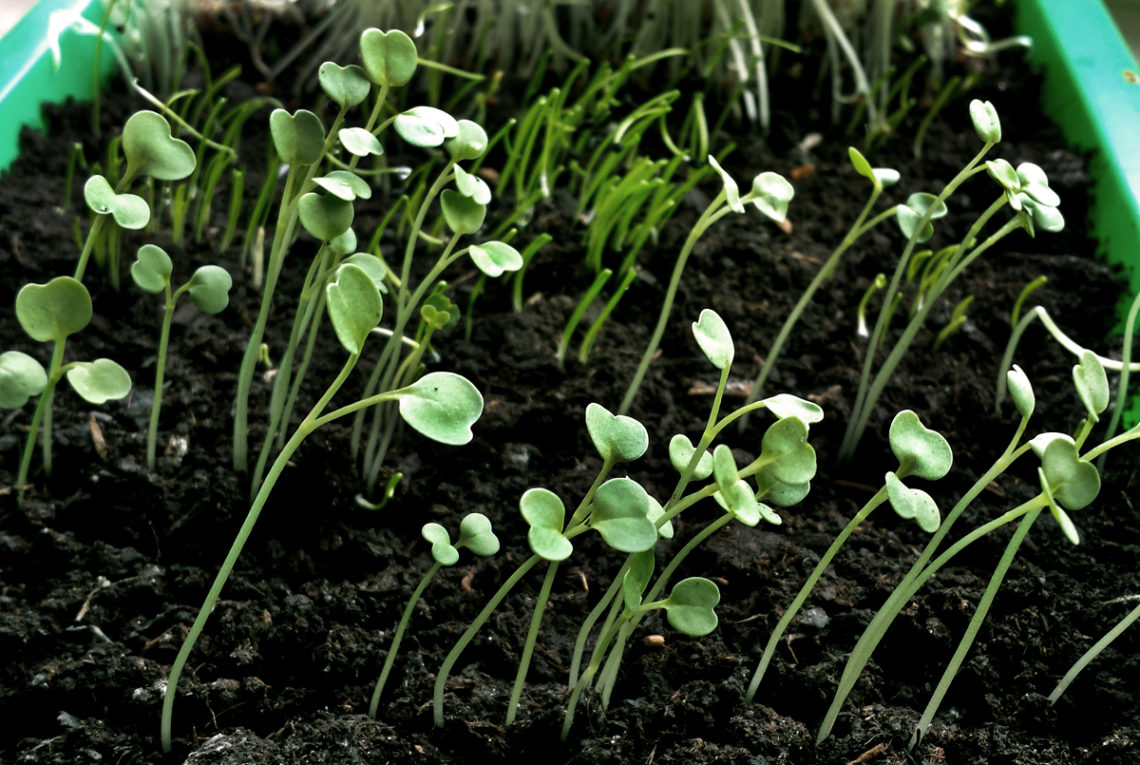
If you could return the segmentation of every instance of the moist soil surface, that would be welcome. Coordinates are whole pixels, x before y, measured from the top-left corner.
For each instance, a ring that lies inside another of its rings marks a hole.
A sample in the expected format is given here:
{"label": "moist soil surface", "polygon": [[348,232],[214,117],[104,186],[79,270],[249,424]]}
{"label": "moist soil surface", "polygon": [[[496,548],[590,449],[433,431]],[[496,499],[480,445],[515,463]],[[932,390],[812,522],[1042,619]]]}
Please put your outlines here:
{"label": "moist soil surface", "polygon": [[[369,512],[353,501],[362,483],[348,449],[349,424],[334,423],[308,439],[286,469],[190,660],[175,703],[175,752],[165,756],[157,745],[160,704],[169,668],[247,507],[247,481],[230,466],[231,410],[239,362],[258,301],[234,251],[216,252],[217,227],[198,245],[124,236],[124,254],[148,240],[168,246],[179,281],[203,263],[220,263],[237,276],[229,307],[217,317],[200,314],[185,301],[175,317],[156,472],[145,469],[144,445],[162,301],[129,285],[116,293],[98,270],[89,277],[96,318],[67,344],[71,359],[114,358],[131,372],[136,386],[127,400],[94,408],[61,386],[54,408],[55,465],[50,478],[35,467],[23,508],[16,503],[15,476],[33,405],[6,413],[0,433],[0,761],[27,763],[335,763],[527,761],[590,763],[1121,763],[1137,761],[1137,632],[1124,633],[1052,707],[1045,697],[1072,662],[1134,605],[1140,523],[1130,498],[1137,472],[1129,446],[1110,455],[1099,498],[1075,516],[1082,544],[1070,545],[1047,512],[1031,530],[931,730],[912,751],[907,741],[1013,530],[1008,527],[977,542],[932,580],[898,618],[857,685],[829,740],[812,743],[851,647],[926,542],[918,526],[881,509],[852,534],[783,640],[753,705],[741,700],[770,631],[834,537],[895,466],[884,432],[895,411],[911,408],[954,447],[955,467],[941,482],[923,484],[945,512],[1001,452],[1017,425],[1011,408],[993,412],[997,363],[1009,334],[1009,311],[1022,288],[1040,274],[1050,279],[1029,301],[1045,305],[1076,340],[1107,354],[1121,285],[1083,237],[1085,165],[1037,115],[1034,81],[990,69],[972,96],[996,103],[1006,138],[993,155],[1042,165],[1062,199],[1068,226],[1060,235],[1015,233],[969,268],[940,304],[885,392],[853,462],[837,467],[836,452],[854,399],[865,342],[855,336],[856,306],[876,273],[891,271],[904,242],[891,222],[854,246],[808,309],[766,386],[818,402],[826,417],[810,429],[820,468],[806,500],[780,511],[782,526],[729,524],[688,557],[677,576],[710,576],[720,586],[719,628],[704,638],[683,637],[655,611],[632,636],[609,710],[585,697],[568,743],[558,744],[571,650],[580,625],[624,560],[593,535],[578,537],[573,556],[558,571],[516,723],[503,726],[510,687],[542,575],[533,570],[501,605],[462,657],[447,686],[445,727],[432,726],[431,691],[441,660],[500,583],[530,554],[517,500],[530,487],[545,486],[574,508],[601,465],[583,424],[590,401],[615,409],[644,348],[676,254],[716,185],[695,189],[642,261],[642,274],[610,318],[587,364],[555,362],[558,334],[592,276],[580,266],[585,230],[563,192],[540,204],[520,246],[541,231],[554,236],[527,272],[523,310],[512,311],[507,287],[491,283],[478,302],[469,340],[460,328],[437,338],[438,364],[472,379],[486,400],[472,443],[456,449],[406,432],[387,462],[405,476],[389,506]],[[659,355],[631,411],[651,434],[647,455],[618,469],[664,499],[676,481],[665,450],[672,434],[700,435],[717,377],[688,328],[703,307],[717,310],[733,333],[737,354],[725,410],[739,405],[784,317],[862,208],[869,186],[846,162],[847,139],[805,101],[808,83],[778,82],[771,135],[737,127],[727,169],[742,183],[764,169],[795,178],[787,231],[751,211],[716,224],[693,254]],[[50,137],[27,133],[22,155],[0,185],[0,347],[49,356],[22,334],[11,309],[18,287],[74,271],[79,192],[63,207],[67,153],[75,140],[100,157],[85,107],[67,106],[50,112]],[[490,517],[504,546],[493,559],[462,558],[434,579],[417,607],[376,720],[367,715],[368,701],[403,608],[431,559],[419,527],[434,520],[452,529],[473,510]],[[940,188],[979,148],[960,100],[933,123],[920,161],[905,140],[888,141],[871,159],[903,174],[881,205]],[[1071,431],[1083,413],[1069,378],[1073,361],[1039,330],[1031,330],[1016,357],[1035,385],[1038,405],[1031,432]],[[970,529],[1037,493],[1031,456],[984,490],[958,524]],[[932,244],[949,245],[998,194],[983,175],[956,194]],[[722,511],[705,501],[676,520],[676,537],[658,546],[658,566]],[[310,402],[343,364],[343,349],[330,341],[310,369]],[[754,415],[745,431],[726,433],[741,464],[756,456],[768,418]],[[954,305],[972,294],[969,318],[938,350],[931,345]],[[312,245],[302,237],[278,294],[295,295]],[[104,103],[104,138],[111,137],[137,103],[124,96]],[[455,302],[465,306],[477,272],[466,260],[448,274]],[[391,195],[358,206],[356,228],[363,238],[378,222]],[[271,376],[258,374],[254,413],[264,412]],[[242,151],[260,158],[266,138],[251,129]],[[269,332],[271,357],[279,356],[287,328]],[[260,444],[261,414],[254,414],[251,443]],[[403,246],[388,234],[384,252]]]}

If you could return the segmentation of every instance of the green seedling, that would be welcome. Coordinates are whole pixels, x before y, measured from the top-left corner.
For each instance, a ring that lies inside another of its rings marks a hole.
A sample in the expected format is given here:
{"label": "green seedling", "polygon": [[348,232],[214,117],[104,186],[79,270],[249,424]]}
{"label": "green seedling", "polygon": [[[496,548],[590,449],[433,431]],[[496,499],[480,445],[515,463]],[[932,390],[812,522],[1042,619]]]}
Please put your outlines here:
{"label": "green seedling", "polygon": [[163,394],[163,384],[170,332],[177,299],[188,292],[192,302],[202,313],[217,314],[228,305],[232,278],[222,267],[209,265],[198,268],[187,282],[172,291],[171,279],[173,271],[172,261],[165,251],[152,243],[140,247],[130,272],[133,280],[139,288],[151,293],[163,293],[165,297],[164,310],[157,353],[153,400],[147,438],[147,467],[152,473],[156,467],[156,451],[159,416]]}
{"label": "green seedling", "polygon": [[18,496],[22,504],[36,440],[42,429],[42,462],[45,476],[52,473],[52,404],[57,384],[64,376],[82,398],[96,405],[126,397],[132,388],[129,374],[115,362],[102,358],[93,361],[62,363],[67,338],[83,330],[90,322],[93,312],[90,294],[81,282],[74,278],[62,276],[43,284],[25,284],[18,293],[16,300],[16,317],[26,334],[37,342],[53,342],[52,357],[46,370],[33,358],[21,352],[9,351],[0,356],[0,404],[7,408],[21,408],[32,395],[38,398],[22,453],[17,478]]}
{"label": "green seedling", "polygon": [[741,214],[745,212],[745,204],[751,204],[767,218],[779,222],[785,219],[788,205],[794,194],[791,184],[781,176],[772,172],[761,173],[754,178],[749,192],[741,197],[737,184],[730,175],[722,169],[711,154],[707,160],[721,178],[723,188],[702,214],[689,233],[676,262],[665,296],[659,317],[648,345],[619,407],[621,413],[627,412],[631,406],[652,359],[659,347],[687,260],[700,237],[718,220],[731,212]]}
{"label": "green seedling", "polygon": [[492,530],[490,521],[481,513],[470,513],[461,520],[459,538],[453,545],[446,529],[438,523],[430,523],[423,525],[421,533],[424,539],[431,543],[431,553],[435,563],[422,578],[409,599],[396,630],[381,673],[373,692],[368,713],[373,719],[377,716],[380,699],[388,677],[393,667],[398,650],[416,605],[424,591],[442,567],[454,565],[459,559],[459,550],[465,548],[480,556],[493,556],[499,551],[500,542]]}
{"label": "green seedling", "polygon": [[383,314],[383,300],[376,284],[366,271],[351,262],[337,267],[333,278],[323,289],[329,319],[337,339],[348,355],[342,370],[297,427],[272,464],[172,666],[164,697],[161,736],[163,751],[170,751],[173,707],[179,678],[200,635],[276,483],[303,441],[322,426],[371,406],[394,402],[403,421],[428,438],[450,445],[467,444],[473,437],[471,426],[482,414],[483,400],[477,389],[462,376],[446,372],[429,373],[407,386],[374,394],[327,412],[331,401],[349,377]]}
{"label": "green seedling", "polygon": [[[1015,230],[1024,228],[1033,236],[1038,229],[1053,232],[1063,229],[1063,218],[1057,208],[1059,197],[1049,188],[1046,174],[1036,164],[1024,163],[1015,169],[1003,160],[983,161],[991,148],[1001,140],[1001,123],[992,104],[975,100],[971,103],[970,113],[976,133],[983,142],[981,150],[937,195],[913,194],[896,211],[896,219],[907,243],[889,284],[865,354],[859,388],[839,453],[841,461],[850,458],[890,377],[901,362],[933,306],[954,280],[974,261]],[[904,276],[908,271],[916,246],[933,235],[932,221],[944,214],[946,201],[969,177],[986,172],[1002,189],[1001,194],[975,221],[944,262],[937,267],[938,276],[926,290],[922,301],[877,371],[873,369],[879,346],[886,342],[886,330]],[[987,223],[1006,206],[1015,213],[987,237],[980,238]]]}

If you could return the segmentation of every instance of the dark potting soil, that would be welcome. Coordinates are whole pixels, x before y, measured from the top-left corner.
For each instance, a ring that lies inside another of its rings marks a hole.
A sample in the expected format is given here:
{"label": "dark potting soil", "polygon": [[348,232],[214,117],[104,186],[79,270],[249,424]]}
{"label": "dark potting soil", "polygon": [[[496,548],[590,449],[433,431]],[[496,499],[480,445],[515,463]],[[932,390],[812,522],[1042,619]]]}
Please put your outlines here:
{"label": "dark potting soil", "polygon": [[[168,669],[247,507],[246,482],[230,469],[230,421],[235,374],[258,302],[233,252],[214,252],[216,228],[199,244],[170,247],[179,281],[203,263],[220,263],[237,276],[230,307],[214,318],[182,305],[174,322],[157,473],[147,473],[143,453],[162,301],[128,286],[117,294],[98,271],[91,276],[96,318],[67,345],[73,359],[112,357],[132,372],[136,389],[126,401],[92,408],[61,387],[54,409],[55,469],[50,478],[34,471],[25,508],[16,507],[14,480],[32,406],[6,413],[0,433],[0,761],[27,763],[335,763],[525,761],[592,763],[1124,763],[1137,761],[1137,632],[1126,633],[1051,707],[1045,697],[1068,666],[1134,604],[1140,522],[1129,498],[1137,474],[1130,446],[1111,454],[1097,502],[1074,516],[1083,540],[1073,547],[1046,513],[1026,541],[928,736],[908,753],[910,733],[971,616],[1012,528],[980,540],[935,577],[901,614],[855,689],[832,737],[815,748],[813,740],[852,645],[926,542],[917,526],[880,509],[852,535],[790,629],[752,706],[741,699],[771,629],[833,538],[895,465],[884,434],[893,413],[910,407],[951,442],[957,462],[947,479],[924,485],[945,512],[998,455],[1017,424],[1011,411],[993,412],[996,366],[1009,332],[1009,311],[1022,287],[1041,274],[1050,282],[1033,295],[1079,341],[1107,354],[1121,285],[1083,239],[1085,164],[1038,118],[1032,81],[994,70],[971,96],[994,101],[1007,138],[993,155],[1042,165],[1062,199],[1068,227],[1059,235],[1016,233],[971,267],[945,297],[884,395],[853,463],[836,468],[835,456],[856,389],[864,344],[855,335],[856,304],[877,272],[890,272],[903,243],[891,223],[860,241],[808,309],[768,382],[768,392],[790,392],[821,404],[827,416],[810,430],[820,469],[806,500],[781,512],[782,526],[726,527],[690,556],[678,574],[711,576],[720,586],[719,629],[703,639],[685,637],[651,614],[631,641],[610,709],[587,697],[569,743],[558,744],[572,644],[580,624],[623,560],[590,534],[559,570],[517,721],[504,728],[503,714],[541,575],[534,571],[501,606],[463,656],[448,685],[445,728],[432,727],[431,689],[442,658],[499,584],[529,555],[517,499],[528,487],[545,486],[574,507],[601,466],[582,421],[590,401],[615,409],[648,338],[676,252],[716,185],[696,190],[643,259],[644,271],[606,326],[588,363],[554,363],[559,332],[590,277],[580,266],[585,231],[562,194],[541,204],[519,244],[544,231],[555,236],[527,272],[524,310],[512,312],[506,288],[493,284],[479,300],[470,341],[458,330],[438,339],[439,367],[465,374],[487,402],[471,445],[451,449],[406,432],[388,462],[405,476],[389,506],[370,513],[353,502],[361,482],[347,450],[348,425],[332,424],[307,440],[285,473],[191,659],[175,706],[175,752],[164,756],[158,746],[159,709]],[[620,469],[663,498],[674,485],[665,447],[673,433],[700,433],[717,377],[688,331],[702,307],[716,309],[734,334],[737,358],[727,407],[738,405],[786,314],[859,212],[868,189],[846,161],[847,139],[804,110],[780,113],[770,137],[740,127],[727,169],[742,183],[766,169],[796,178],[787,232],[751,212],[722,220],[696,247],[662,347],[632,412],[651,433],[647,456]],[[22,156],[0,183],[0,347],[48,356],[22,334],[11,308],[18,287],[74,271],[78,193],[62,207],[67,152],[75,140],[99,157],[84,108],[51,109],[51,138],[26,133]],[[504,546],[492,560],[464,558],[433,581],[417,608],[377,719],[367,717],[368,700],[404,604],[431,560],[418,529],[429,520],[452,528],[472,510],[491,518]],[[903,181],[882,204],[941,187],[978,149],[961,101],[933,125],[920,162],[899,139],[872,155],[872,164],[899,168]],[[1070,431],[1082,414],[1069,377],[1073,359],[1033,329],[1016,357],[1036,387],[1035,431]],[[986,489],[959,523],[970,528],[1037,493],[1034,466],[1021,463]],[[948,245],[998,193],[982,176],[955,195],[933,245]],[[705,502],[678,519],[676,540],[659,546],[659,565],[721,511]],[[341,347],[330,342],[309,371],[316,392],[344,363]],[[972,294],[968,322],[937,351],[931,344],[957,302]],[[766,417],[726,438],[741,459],[757,455]],[[140,105],[122,98],[104,105],[104,140]],[[466,305],[476,270],[464,262],[449,275],[457,304]],[[391,197],[358,205],[356,229],[365,238]],[[311,251],[303,237],[280,295],[293,295]],[[774,102],[802,103],[803,83],[789,82]],[[269,374],[255,384],[256,412],[264,411]],[[260,157],[265,137],[248,136],[245,156]],[[271,357],[279,355],[286,328],[270,332]],[[124,236],[124,254],[146,240]]]}

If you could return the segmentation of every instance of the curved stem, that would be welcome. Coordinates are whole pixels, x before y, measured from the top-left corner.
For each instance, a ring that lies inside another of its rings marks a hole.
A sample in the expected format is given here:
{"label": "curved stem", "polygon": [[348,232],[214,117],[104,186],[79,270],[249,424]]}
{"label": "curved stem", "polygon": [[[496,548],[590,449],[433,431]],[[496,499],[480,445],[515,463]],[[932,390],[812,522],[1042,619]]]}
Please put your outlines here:
{"label": "curved stem", "polygon": [[1048,697],[1050,703],[1055,704],[1081,671],[1098,656],[1110,644],[1140,617],[1140,605],[1138,605],[1102,637],[1072,665]]}
{"label": "curved stem", "polygon": [[388,677],[393,666],[399,648],[415,607],[423,592],[443,565],[437,561],[433,565],[423,577],[412,594],[403,612],[379,678],[372,694],[369,710],[369,716],[375,719],[378,712],[379,702]]}

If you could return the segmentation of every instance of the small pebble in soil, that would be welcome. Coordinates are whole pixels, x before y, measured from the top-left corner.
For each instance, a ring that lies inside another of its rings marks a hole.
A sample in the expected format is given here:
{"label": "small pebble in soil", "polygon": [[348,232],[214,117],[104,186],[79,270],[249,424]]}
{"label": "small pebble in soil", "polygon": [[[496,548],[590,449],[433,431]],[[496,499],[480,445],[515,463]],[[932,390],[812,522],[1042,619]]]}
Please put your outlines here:
{"label": "small pebble in soil", "polygon": [[824,610],[816,605],[803,610],[800,614],[799,621],[806,626],[812,627],[816,629],[823,629],[831,619]]}

